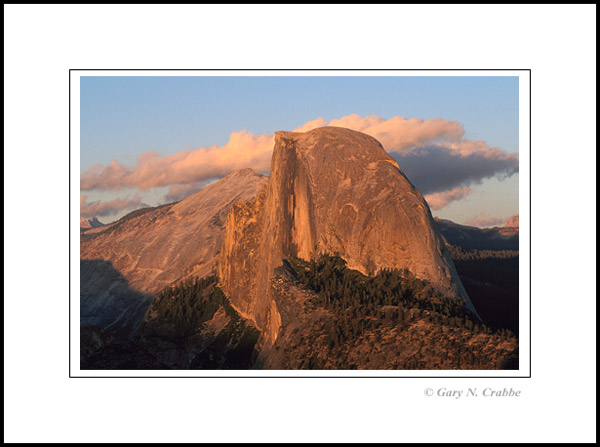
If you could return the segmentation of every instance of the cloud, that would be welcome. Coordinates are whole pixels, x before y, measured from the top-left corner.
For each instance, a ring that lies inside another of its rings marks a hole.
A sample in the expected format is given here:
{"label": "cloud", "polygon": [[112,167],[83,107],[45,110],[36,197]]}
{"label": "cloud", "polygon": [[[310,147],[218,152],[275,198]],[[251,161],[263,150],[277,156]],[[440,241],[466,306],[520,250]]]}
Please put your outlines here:
{"label": "cloud", "polygon": [[417,147],[407,153],[401,154],[393,153],[391,154],[405,174],[418,189],[424,194],[451,190],[459,186],[466,186],[480,183],[484,179],[494,177],[502,179],[517,173],[519,168],[518,153],[508,153],[497,148],[488,147],[484,142],[465,141],[447,146],[441,146]]}
{"label": "cloud", "polygon": [[452,202],[461,199],[465,197],[471,193],[471,189],[467,187],[457,187],[446,191],[438,192],[426,195],[424,197],[428,204],[431,209],[436,210],[440,209],[446,206]]}
{"label": "cloud", "polygon": [[[442,197],[455,197],[456,192],[492,177],[505,178],[518,172],[518,154],[507,152],[499,148],[489,146],[483,141],[464,140],[465,132],[460,122],[438,118],[430,119],[395,117],[387,119],[374,115],[364,117],[353,114],[328,121],[322,117],[309,121],[293,130],[302,133],[323,126],[344,127],[371,135],[382,143],[383,147],[395,158],[403,172],[422,193],[434,198],[436,204],[444,203]],[[230,133],[229,141],[224,145],[182,151],[174,154],[163,156],[156,152],[148,152],[140,155],[135,166],[128,167],[115,160],[106,166],[97,165],[81,174],[81,190],[118,190],[125,187],[143,190],[160,187],[170,187],[165,199],[171,201],[179,200],[203,187],[208,181],[222,177],[236,170],[248,167],[264,173],[268,172],[274,142],[272,134],[255,134],[246,130]]]}
{"label": "cloud", "polygon": [[326,125],[348,128],[365,133],[379,140],[387,151],[395,158],[402,170],[415,186],[424,194],[431,194],[437,192],[445,192],[448,197],[459,190],[458,186],[465,186],[479,183],[484,179],[494,177],[505,178],[518,172],[518,153],[508,153],[497,147],[490,147],[483,141],[464,140],[464,127],[456,121],[444,120],[439,118],[426,120],[416,118],[408,119],[398,116],[386,120],[375,115],[364,117],[353,114],[339,119],[335,119],[328,122],[322,118],[310,121],[294,131],[305,131]]}
{"label": "cloud", "polygon": [[182,151],[172,155],[162,156],[155,152],[147,152],[139,156],[136,166],[129,168],[115,160],[105,167],[97,165],[82,173],[80,183],[81,190],[101,190],[118,189],[125,187],[147,190],[151,188],[200,182],[211,178],[222,177],[236,170],[249,167],[261,172],[267,172],[270,167],[270,160],[274,142],[272,134],[265,134],[255,135],[251,132],[244,130],[231,133],[229,140],[224,146],[216,146]]}
{"label": "cloud", "polygon": [[444,120],[438,118],[426,120],[417,118],[407,119],[398,115],[387,120],[374,115],[364,118],[354,114],[330,122],[331,126],[345,127],[365,133],[377,139],[389,152],[404,153],[408,152],[414,147],[441,142],[458,142],[464,135],[463,125],[455,121]]}
{"label": "cloud", "polygon": [[427,120],[416,118],[409,119],[399,116],[386,119],[373,115],[362,117],[356,113],[327,122],[323,117],[309,122],[293,130],[299,132],[304,132],[319,127],[326,126],[343,127],[365,133],[377,139],[388,151],[401,153],[409,151],[413,147],[440,142],[459,142],[464,135],[464,128],[459,122],[436,118]]}
{"label": "cloud", "polygon": [[309,121],[301,126],[298,127],[293,130],[295,132],[307,132],[316,128],[326,126],[327,122],[324,118],[320,117],[314,120],[310,121]]}
{"label": "cloud", "polygon": [[465,225],[481,227],[501,226],[509,220],[510,216],[502,218],[492,217],[487,215],[481,212],[480,214],[469,219],[465,223]]}
{"label": "cloud", "polygon": [[89,218],[96,216],[105,216],[114,214],[124,210],[139,207],[143,205],[140,197],[136,196],[130,199],[123,199],[119,198],[106,202],[97,201],[89,203],[87,201],[87,195],[80,195],[80,217]]}

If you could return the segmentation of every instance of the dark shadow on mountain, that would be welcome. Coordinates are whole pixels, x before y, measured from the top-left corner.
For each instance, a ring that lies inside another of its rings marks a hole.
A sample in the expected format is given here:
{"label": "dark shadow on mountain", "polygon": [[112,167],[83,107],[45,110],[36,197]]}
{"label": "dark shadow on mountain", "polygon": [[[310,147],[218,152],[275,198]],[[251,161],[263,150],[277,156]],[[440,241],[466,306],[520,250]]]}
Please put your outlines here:
{"label": "dark shadow on mountain", "polygon": [[[253,324],[240,316],[231,306],[227,298],[217,285],[217,278],[213,276],[200,279],[196,278],[183,281],[172,287],[167,287],[154,298],[144,318],[130,335],[94,324],[81,325],[80,364],[81,369],[125,370],[158,369],[250,369],[256,358],[255,348],[260,334]],[[106,269],[106,264],[90,264],[89,268]],[[122,279],[113,269],[103,273],[112,273],[118,281]]]}
{"label": "dark shadow on mountain", "polygon": [[142,320],[144,315],[150,304],[152,296],[134,289],[118,270],[114,268],[111,262],[103,260],[80,260],[80,326],[97,326],[115,333],[121,336],[130,336],[138,327]]}
{"label": "dark shadow on mountain", "polygon": [[442,235],[451,255],[460,278],[472,302],[483,321],[495,329],[507,329],[519,335],[519,228],[507,227],[481,228],[458,224],[449,220],[435,218],[436,226]]}
{"label": "dark shadow on mountain", "polygon": [[490,326],[497,329],[506,328],[519,335],[519,255],[505,258],[491,256],[484,258],[461,259],[455,257],[454,262],[462,282],[472,302],[482,319]]}

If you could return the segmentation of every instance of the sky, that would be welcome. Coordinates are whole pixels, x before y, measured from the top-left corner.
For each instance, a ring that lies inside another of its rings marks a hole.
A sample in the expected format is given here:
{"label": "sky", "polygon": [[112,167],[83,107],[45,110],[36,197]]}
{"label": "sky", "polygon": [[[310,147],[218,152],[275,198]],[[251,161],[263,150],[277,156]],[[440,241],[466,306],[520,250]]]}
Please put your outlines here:
{"label": "sky", "polygon": [[518,210],[518,78],[505,76],[426,76],[334,76],[227,76],[223,77],[193,76],[81,76],[80,81],[81,218],[96,216],[104,223],[111,222],[138,208],[179,200],[235,170],[249,166],[268,175],[274,132],[280,130],[306,131],[324,125],[347,127],[374,136],[398,162],[403,172],[424,195],[434,215],[460,223],[479,226],[501,225]]}

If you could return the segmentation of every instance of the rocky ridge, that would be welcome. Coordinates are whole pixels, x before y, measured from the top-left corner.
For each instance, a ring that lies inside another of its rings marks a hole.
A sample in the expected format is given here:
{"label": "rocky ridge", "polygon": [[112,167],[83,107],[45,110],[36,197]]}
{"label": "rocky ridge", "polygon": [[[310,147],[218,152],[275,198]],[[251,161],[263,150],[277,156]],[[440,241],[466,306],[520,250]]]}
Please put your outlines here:
{"label": "rocky ridge", "polygon": [[[250,169],[235,172],[177,203],[134,211],[108,227],[104,231],[82,238],[80,245],[81,269],[81,324],[122,325],[118,321],[125,319],[139,323],[150,301],[150,297],[168,285],[191,276],[202,277],[212,274],[221,244],[226,216],[234,203],[253,198],[266,182],[266,178]],[[122,312],[124,307],[136,309],[131,312]]]}

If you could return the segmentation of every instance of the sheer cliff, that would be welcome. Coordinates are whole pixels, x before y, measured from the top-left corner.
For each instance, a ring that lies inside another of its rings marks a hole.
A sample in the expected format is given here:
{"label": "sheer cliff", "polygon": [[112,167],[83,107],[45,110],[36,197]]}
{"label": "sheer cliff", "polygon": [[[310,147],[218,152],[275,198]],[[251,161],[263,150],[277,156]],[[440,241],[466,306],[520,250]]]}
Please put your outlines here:
{"label": "sheer cliff", "polygon": [[407,269],[449,298],[462,299],[471,311],[475,311],[460,281],[451,258],[436,228],[428,206],[420,193],[403,174],[396,162],[374,138],[358,132],[336,127],[323,127],[305,133],[277,132],[268,183],[255,199],[235,204],[228,215],[217,270],[221,286],[238,312],[253,322],[264,334],[268,342],[274,342],[282,323],[271,280],[276,268],[287,258],[313,259],[320,254],[336,254],[346,261],[349,268],[371,275],[384,268]]}

